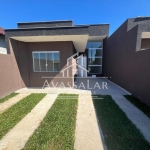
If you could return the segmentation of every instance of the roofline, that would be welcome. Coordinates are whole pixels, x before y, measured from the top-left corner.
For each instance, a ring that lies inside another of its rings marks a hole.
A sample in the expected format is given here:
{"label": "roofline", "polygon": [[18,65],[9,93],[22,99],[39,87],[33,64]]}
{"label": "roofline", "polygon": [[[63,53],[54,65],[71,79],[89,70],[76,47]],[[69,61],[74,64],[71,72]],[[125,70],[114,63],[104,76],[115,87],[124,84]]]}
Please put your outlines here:
{"label": "roofline", "polygon": [[79,24],[74,26],[86,26],[84,25],[93,26],[100,26],[107,25],[111,25],[109,23],[106,23],[102,24]]}
{"label": "roofline", "polygon": [[138,19],[145,18],[150,19],[150,16],[137,16],[139,17],[131,18],[127,18],[127,20],[133,19],[137,19],[140,18]]}
{"label": "roofline", "polygon": [[64,22],[72,22],[73,24],[73,20],[59,20],[55,21],[43,21],[29,22],[17,22],[17,24],[31,24],[44,23],[51,23]]}
{"label": "roofline", "polygon": [[90,26],[86,25],[84,26],[64,26],[50,27],[41,27],[27,28],[21,28],[7,29],[3,30],[6,31],[10,31],[13,30],[11,31],[17,30],[15,31],[20,30],[31,30],[44,29],[60,29],[73,28],[85,28]]}

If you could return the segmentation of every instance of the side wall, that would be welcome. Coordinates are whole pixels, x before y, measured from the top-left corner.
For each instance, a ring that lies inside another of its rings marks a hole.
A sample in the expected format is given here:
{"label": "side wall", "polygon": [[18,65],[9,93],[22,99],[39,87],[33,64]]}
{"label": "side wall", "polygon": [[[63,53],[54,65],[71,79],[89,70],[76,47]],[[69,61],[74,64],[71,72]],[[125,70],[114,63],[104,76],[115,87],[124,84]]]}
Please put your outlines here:
{"label": "side wall", "polygon": [[150,89],[149,91],[150,83],[150,52],[149,50],[145,50],[136,52],[137,34],[138,26],[136,26],[127,32],[127,22],[125,22],[114,34],[107,39],[106,39],[104,43],[103,62],[103,72],[104,76],[112,77],[110,79],[110,80],[124,88],[130,92],[135,96],[150,106]]}
{"label": "side wall", "polygon": [[0,54],[0,98],[13,92],[16,90],[20,89],[21,87],[21,80],[19,71],[18,67],[13,51],[11,51],[11,54]]}

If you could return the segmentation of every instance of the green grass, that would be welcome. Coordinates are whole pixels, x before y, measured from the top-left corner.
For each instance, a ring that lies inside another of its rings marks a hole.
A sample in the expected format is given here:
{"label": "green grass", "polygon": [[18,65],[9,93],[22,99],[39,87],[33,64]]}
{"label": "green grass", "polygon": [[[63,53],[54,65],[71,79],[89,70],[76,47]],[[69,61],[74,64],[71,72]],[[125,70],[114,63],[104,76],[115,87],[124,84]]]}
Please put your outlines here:
{"label": "green grass", "polygon": [[136,127],[127,117],[124,112],[120,109],[118,105],[112,100],[111,96],[108,95],[104,96],[99,96],[101,95],[97,96],[104,99],[99,99],[93,98],[93,101],[97,114],[102,130],[104,134],[104,139],[107,146],[108,150],[150,150],[150,144],[146,141],[141,133]]}
{"label": "green grass", "polygon": [[124,95],[124,97],[128,100],[139,109],[150,118],[150,107],[145,104],[141,101],[132,95]]}
{"label": "green grass", "polygon": [[5,96],[5,97],[0,99],[0,103],[1,103],[15,96],[19,94],[20,93],[12,93],[9,95]]}
{"label": "green grass", "polygon": [[12,107],[2,114],[0,114],[0,139],[11,129],[27,114],[31,111],[34,106],[47,94],[32,94],[24,98],[16,104],[12,106]]}
{"label": "green grass", "polygon": [[24,148],[24,150],[72,150],[74,149],[75,131],[76,115],[77,111],[78,95],[66,94],[60,94],[57,98],[50,110],[48,112],[38,129],[36,130],[30,139],[29,139]]}

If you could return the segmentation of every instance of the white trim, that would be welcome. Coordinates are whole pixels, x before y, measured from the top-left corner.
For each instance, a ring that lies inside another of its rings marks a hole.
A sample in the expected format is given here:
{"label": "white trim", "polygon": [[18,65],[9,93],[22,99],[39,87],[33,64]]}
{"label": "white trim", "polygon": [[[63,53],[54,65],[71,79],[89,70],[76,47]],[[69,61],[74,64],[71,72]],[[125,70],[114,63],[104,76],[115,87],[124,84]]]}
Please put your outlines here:
{"label": "white trim", "polygon": [[[102,48],[88,48],[88,53],[89,55],[89,50],[93,50],[93,49],[97,50],[101,50],[102,52],[101,56],[95,56],[97,57],[89,56],[88,59],[88,67],[92,67],[97,66],[102,67],[100,68],[101,72],[101,73],[88,73],[91,74],[102,74],[102,68],[103,56],[103,41],[102,44]],[[99,58],[101,62],[101,65],[89,65],[89,59],[93,59],[91,58]]]}
{"label": "white trim", "polygon": [[[60,72],[60,71],[54,71],[54,53],[59,53],[59,70],[60,70],[60,52],[58,51],[36,51],[32,52],[33,66],[33,71],[36,72]],[[47,61],[48,57],[47,59],[47,53],[52,53],[53,69],[53,71],[48,71],[47,68]],[[46,66],[46,71],[41,71],[40,57],[41,52],[42,53],[45,53],[46,62],[45,66],[46,64],[45,68]],[[35,71],[35,65],[34,58],[34,54],[38,54],[39,58],[39,67],[40,71]]]}

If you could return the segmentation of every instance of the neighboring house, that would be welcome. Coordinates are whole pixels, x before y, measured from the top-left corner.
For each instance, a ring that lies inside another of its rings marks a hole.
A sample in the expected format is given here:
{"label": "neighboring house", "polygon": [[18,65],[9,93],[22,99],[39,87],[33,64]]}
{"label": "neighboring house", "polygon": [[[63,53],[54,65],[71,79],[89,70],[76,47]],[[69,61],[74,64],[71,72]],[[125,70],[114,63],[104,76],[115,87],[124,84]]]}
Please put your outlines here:
{"label": "neighboring house", "polygon": [[0,54],[7,54],[7,52],[5,40],[5,33],[3,29],[1,27],[0,29]]}
{"label": "neighboring house", "polygon": [[[79,64],[75,67],[74,64],[67,64],[67,59],[71,57],[76,53],[79,52],[79,56],[83,55],[87,64],[84,64],[84,68],[88,76],[96,75],[97,76],[108,76],[114,82],[121,86],[146,103],[150,106],[150,99],[149,101],[150,94],[149,90],[150,84],[150,23],[150,17],[137,17],[139,18],[127,19],[109,38],[109,24],[79,25],[74,25],[72,20],[45,22],[36,22],[18,23],[18,29],[5,29],[5,38],[7,49],[7,53],[11,60],[10,61],[12,66],[7,66],[8,74],[4,75],[7,71],[1,75],[0,76],[1,81],[0,86],[0,96],[3,96],[9,92],[24,87],[42,87],[46,77],[49,83],[63,82],[67,85],[69,81],[73,87],[75,72],[73,71]],[[8,81],[12,85],[7,87]],[[3,63],[8,60],[3,58]],[[6,85],[2,90],[1,85]],[[80,68],[81,70],[82,64]]]}

